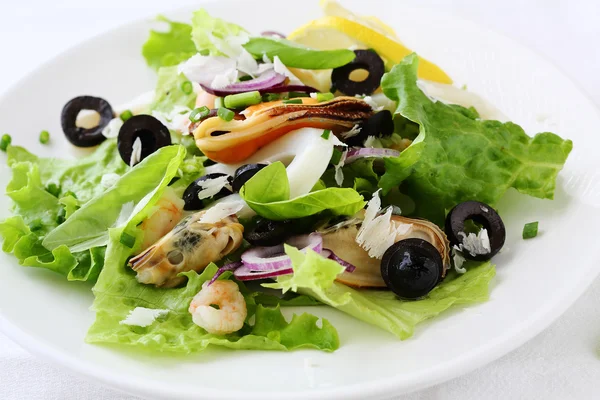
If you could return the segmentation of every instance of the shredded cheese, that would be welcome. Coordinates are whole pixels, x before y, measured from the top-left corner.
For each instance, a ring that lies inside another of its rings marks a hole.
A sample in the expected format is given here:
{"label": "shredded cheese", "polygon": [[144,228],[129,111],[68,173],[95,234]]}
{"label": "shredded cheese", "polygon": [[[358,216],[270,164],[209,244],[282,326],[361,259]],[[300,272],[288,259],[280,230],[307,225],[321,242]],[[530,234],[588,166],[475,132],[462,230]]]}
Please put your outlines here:
{"label": "shredded cheese", "polygon": [[231,202],[226,202],[218,203],[208,209],[199,221],[201,223],[214,223],[218,222],[227,217],[235,214],[243,208],[245,203],[242,201],[233,201]]}
{"label": "shredded cheese", "polygon": [[138,136],[133,144],[132,148],[132,152],[130,160],[130,167],[132,167],[139,163],[141,159],[142,145],[141,140]]}
{"label": "shredded cheese", "polygon": [[361,127],[357,124],[355,124],[352,128],[352,129],[346,132],[342,133],[341,134],[342,138],[347,139],[355,136],[359,134],[361,130]]}
{"label": "shredded cheese", "polygon": [[459,246],[453,246],[452,250],[452,254],[454,267],[457,273],[464,274],[466,271],[466,269],[462,267],[466,260],[463,255],[461,251]]}
{"label": "shredded cheese", "polygon": [[463,232],[459,232],[459,236],[463,238],[460,248],[461,251],[464,250],[468,251],[472,256],[475,256],[485,254],[489,254],[491,251],[490,240],[486,229],[482,228],[477,234],[472,233],[466,234]]}
{"label": "shredded cheese", "polygon": [[151,309],[143,307],[136,307],[135,309],[131,310],[127,317],[119,323],[123,325],[128,325],[144,327],[152,325],[157,318],[164,316],[169,312],[169,310],[157,309]]}
{"label": "shredded cheese", "polygon": [[102,135],[106,137],[107,138],[113,138],[118,137],[119,132],[122,126],[123,126],[123,121],[118,116],[117,118],[113,118],[102,131]]}
{"label": "shredded cheese", "polygon": [[335,171],[335,180],[337,185],[341,187],[343,183],[344,179],[344,174],[342,168],[344,166],[347,155],[347,150],[343,151],[339,161],[334,167]]}
{"label": "shredded cheese", "polygon": [[203,189],[198,192],[198,198],[201,200],[212,197],[221,191],[228,183],[228,176],[221,176],[214,178],[205,180],[200,183]]}

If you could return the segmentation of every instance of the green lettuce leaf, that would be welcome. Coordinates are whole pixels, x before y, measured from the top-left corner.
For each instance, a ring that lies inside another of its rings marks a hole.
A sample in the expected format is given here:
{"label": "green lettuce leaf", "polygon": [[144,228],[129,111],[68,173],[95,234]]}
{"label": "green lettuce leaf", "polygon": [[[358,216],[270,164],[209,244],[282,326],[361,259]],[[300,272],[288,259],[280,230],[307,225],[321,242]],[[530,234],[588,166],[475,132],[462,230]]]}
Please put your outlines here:
{"label": "green lettuce leaf", "polygon": [[275,162],[264,168],[248,181],[241,189],[240,195],[253,210],[259,215],[269,219],[276,220],[295,219],[313,215],[326,211],[336,215],[353,215],[364,207],[365,203],[362,196],[353,189],[347,188],[329,188],[315,191],[289,200],[289,183],[285,168],[281,162]]}
{"label": "green lettuce leaf", "polygon": [[[40,158],[20,147],[12,146],[7,149],[8,163],[12,170],[13,176],[7,187],[7,195],[12,199],[14,216],[0,222],[0,234],[3,239],[3,251],[14,254],[22,266],[48,269],[66,276],[68,280],[95,280],[102,266],[104,247],[92,247],[84,251],[72,252],[65,246],[58,246],[51,251],[42,245],[42,240],[60,225],[61,221],[70,219],[79,205],[97,195],[104,190],[101,184],[102,175],[109,173],[121,174],[127,169],[116,149],[116,140],[110,140],[103,143],[91,155],[73,160],[62,160],[50,158]],[[55,195],[46,190],[50,185],[56,186]]]}
{"label": "green lettuce leaf", "polygon": [[465,274],[449,276],[421,300],[411,301],[401,300],[390,291],[372,290],[356,290],[333,280],[344,269],[335,261],[324,258],[310,250],[305,254],[290,246],[286,246],[286,253],[292,258],[294,274],[280,277],[276,283],[262,285],[269,288],[281,289],[285,292],[289,290],[314,297],[318,300],[365,322],[379,327],[392,333],[403,340],[413,335],[416,325],[425,320],[434,317],[453,306],[479,303],[488,299],[490,281],[495,275],[495,269],[489,262],[470,268]]}
{"label": "green lettuce leaf", "polygon": [[189,85],[186,89],[186,84],[191,84],[186,77],[178,72],[178,66],[163,67],[158,70],[158,78],[153,102],[150,108],[154,111],[167,114],[172,112],[176,106],[184,107],[190,109],[194,107],[197,95],[193,90],[189,91]]}
{"label": "green lettuce leaf", "polygon": [[137,209],[143,209],[148,202],[154,204],[162,194],[163,189],[167,186],[177,172],[180,165],[185,156],[185,150],[181,145],[165,146],[147,157],[119,179],[116,184],[77,210],[73,215],[57,228],[48,233],[42,243],[45,248],[52,250],[62,245],[69,247],[73,251],[81,251],[93,247],[106,245],[108,241],[108,229],[116,225],[119,219],[124,219],[122,223],[133,220],[137,226],[146,216],[143,212],[135,214],[133,209],[127,212],[128,204],[133,207],[134,203]]}
{"label": "green lettuce leaf", "polygon": [[[119,239],[123,229],[110,229],[110,238],[104,268],[93,291],[96,297],[92,308],[96,313],[96,319],[85,338],[88,343],[95,343],[125,345],[141,349],[164,352],[189,353],[203,350],[210,345],[239,349],[284,350],[309,347],[329,351],[339,348],[339,339],[336,331],[327,320],[322,320],[322,327],[318,327],[318,318],[309,314],[296,315],[287,323],[278,306],[273,308],[264,306],[255,302],[253,294],[240,284],[240,290],[246,299],[248,314],[244,327],[238,332],[222,336],[210,334],[193,323],[188,307],[191,300],[201,288],[203,283],[212,278],[218,268],[212,263],[199,275],[193,271],[184,274],[189,278],[186,286],[176,289],[162,289],[140,284],[136,280],[134,273],[124,265],[131,253],[131,249],[121,244]],[[170,311],[147,328],[120,324],[135,307],[143,307]],[[249,322],[253,315],[255,321],[252,326]],[[220,279],[225,279],[229,276],[224,274]]]}
{"label": "green lettuce leaf", "polygon": [[549,132],[539,133],[531,139],[517,124],[478,120],[475,110],[430,100],[417,86],[417,74],[418,58],[412,53],[382,78],[382,88],[386,96],[398,103],[397,113],[420,125],[420,148],[406,160],[398,165],[399,161],[386,158],[386,167],[396,168],[401,172],[392,172],[379,183],[385,192],[403,181],[402,190],[416,201],[417,215],[441,223],[446,210],[461,202],[468,200],[477,200],[494,205],[507,190],[512,187],[525,194],[541,198],[552,199],[557,175],[562,168],[573,146],[572,142]]}
{"label": "green lettuce leaf", "polygon": [[263,55],[267,55],[272,61],[276,55],[285,66],[290,67],[314,70],[330,69],[339,67],[347,64],[355,59],[355,53],[351,50],[346,49],[332,50],[320,50],[310,49],[288,40],[262,37],[252,37],[243,47],[256,58],[262,59]]}
{"label": "green lettuce leaf", "polygon": [[163,16],[158,16],[157,20],[168,24],[170,29],[166,32],[160,32],[151,30],[149,37],[142,48],[142,54],[146,60],[147,64],[155,70],[161,67],[174,66],[188,59],[196,53],[196,48],[194,43],[191,39],[192,27],[188,24],[172,21]]}
{"label": "green lettuce leaf", "polygon": [[211,35],[219,39],[226,39],[230,37],[248,33],[243,28],[235,24],[227,22],[219,18],[210,16],[206,10],[202,9],[194,12],[192,19],[192,40],[196,47],[197,51],[204,55],[223,55],[215,45],[211,39]]}

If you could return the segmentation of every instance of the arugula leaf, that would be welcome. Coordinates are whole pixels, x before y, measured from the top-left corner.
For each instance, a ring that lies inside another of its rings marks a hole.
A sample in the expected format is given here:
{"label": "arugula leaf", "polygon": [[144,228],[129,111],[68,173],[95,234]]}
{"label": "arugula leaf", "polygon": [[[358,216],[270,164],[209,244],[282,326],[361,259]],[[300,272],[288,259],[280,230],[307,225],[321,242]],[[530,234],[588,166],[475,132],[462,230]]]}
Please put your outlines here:
{"label": "arugula leaf", "polygon": [[190,109],[194,107],[197,95],[194,91],[187,93],[182,89],[182,85],[189,80],[184,75],[179,73],[177,65],[170,67],[163,67],[158,70],[158,78],[153,102],[151,106],[151,110],[163,113],[169,113],[173,111],[176,106],[186,107]]}
{"label": "arugula leaf", "polygon": [[436,316],[453,306],[478,303],[487,300],[489,295],[489,283],[495,275],[495,269],[489,262],[470,268],[465,274],[449,276],[421,300],[411,301],[400,300],[392,291],[372,290],[356,290],[333,280],[344,269],[333,260],[327,259],[310,250],[305,254],[293,247],[286,245],[286,253],[292,258],[294,274],[279,277],[276,283],[262,285],[269,288],[281,289],[285,292],[289,290],[310,296],[358,319],[386,330],[403,340],[413,335],[416,325],[425,320]]}
{"label": "arugula leaf", "polygon": [[170,26],[168,32],[160,32],[151,30],[149,37],[142,47],[142,54],[146,60],[147,64],[154,69],[159,69],[160,67],[175,66],[196,54],[196,48],[194,43],[191,38],[192,29],[191,25],[172,21],[160,14],[157,18],[158,21],[165,22]]}
{"label": "arugula leaf", "polygon": [[288,40],[262,37],[252,37],[243,47],[256,58],[261,58],[266,54],[272,61],[276,55],[285,66],[289,67],[313,70],[319,70],[336,68],[347,64],[355,58],[355,53],[351,50],[346,49],[332,50],[318,50],[307,48]]}
{"label": "arugula leaf", "polygon": [[240,195],[253,210],[261,216],[273,220],[296,219],[316,214],[324,211],[328,211],[335,215],[353,215],[364,207],[365,203],[362,196],[352,189],[348,188],[329,188],[315,191],[289,200],[289,183],[285,169],[281,162],[276,162],[262,169],[241,188]]}
{"label": "arugula leaf", "polygon": [[[164,147],[150,155],[120,178],[114,186],[84,205],[62,224],[47,235],[42,242],[44,247],[52,250],[62,245],[66,245],[73,251],[81,251],[93,247],[106,245],[108,239],[108,229],[116,223],[127,204],[131,202],[141,209],[147,203],[156,201],[160,196],[165,188],[178,171],[179,166],[185,155],[185,150],[180,145]],[[142,221],[145,216],[134,216],[136,224]]]}
{"label": "arugula leaf", "polygon": [[192,40],[196,47],[197,51],[204,55],[224,55],[217,47],[211,39],[211,36],[221,39],[227,40],[234,36],[247,35],[246,30],[237,25],[209,15],[206,10],[201,9],[193,13],[192,22]]}
{"label": "arugula leaf", "polygon": [[476,200],[494,205],[507,190],[512,187],[525,194],[541,198],[553,199],[557,174],[562,168],[573,146],[572,142],[549,132],[540,133],[531,139],[517,124],[477,120],[477,112],[455,105],[450,105],[430,100],[417,86],[418,57],[412,53],[382,77],[382,88],[386,96],[398,103],[396,112],[420,125],[419,143],[406,162],[390,159],[386,159],[386,167],[390,168],[389,175],[379,183],[386,192],[403,180],[402,190],[416,202],[418,216],[442,223],[446,210],[463,201]]}

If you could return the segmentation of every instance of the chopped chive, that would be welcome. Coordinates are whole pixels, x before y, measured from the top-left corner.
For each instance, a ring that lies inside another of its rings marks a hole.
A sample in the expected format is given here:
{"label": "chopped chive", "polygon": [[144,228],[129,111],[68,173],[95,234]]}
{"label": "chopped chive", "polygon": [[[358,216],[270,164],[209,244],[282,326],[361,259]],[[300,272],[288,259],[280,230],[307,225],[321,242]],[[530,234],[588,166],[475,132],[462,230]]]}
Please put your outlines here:
{"label": "chopped chive", "polygon": [[195,123],[201,120],[210,114],[210,110],[207,106],[203,106],[203,107],[196,108],[190,113],[189,118],[192,123]]}
{"label": "chopped chive", "polygon": [[217,115],[223,120],[228,122],[232,120],[234,117],[235,113],[232,111],[226,108],[222,107],[220,107],[217,112]]}
{"label": "chopped chive", "polygon": [[224,98],[224,106],[228,108],[244,108],[253,105],[258,104],[262,101],[262,97],[258,91],[249,92],[229,95]]}
{"label": "chopped chive", "polygon": [[329,92],[327,93],[317,93],[316,96],[316,100],[319,102],[323,102],[331,100],[334,98],[334,94]]}
{"label": "chopped chive", "polygon": [[133,236],[125,232],[122,232],[120,239],[120,243],[130,248],[133,248],[135,244],[136,238]]}
{"label": "chopped chive", "polygon": [[219,108],[224,107],[224,102],[222,97],[216,97],[214,101],[214,108]]}
{"label": "chopped chive", "polygon": [[64,207],[61,207],[57,215],[56,220],[57,224],[61,224],[65,221],[66,217],[66,211]]}
{"label": "chopped chive", "polygon": [[301,92],[289,92],[289,98],[306,98],[311,96],[307,93]]}
{"label": "chopped chive", "polygon": [[44,130],[40,132],[39,139],[40,143],[45,144],[47,144],[48,143],[50,139],[50,135],[48,131],[46,130]]}
{"label": "chopped chive", "polygon": [[241,76],[239,79],[240,82],[251,80],[253,79],[252,76],[248,75],[243,75],[245,76]]}
{"label": "chopped chive", "polygon": [[125,122],[131,118],[133,117],[133,115],[132,111],[128,110],[124,110],[119,116],[122,121]]}
{"label": "chopped chive", "polygon": [[265,102],[269,102],[279,100],[281,99],[281,95],[279,94],[271,93],[267,93],[262,96],[262,101]]}
{"label": "chopped chive", "polygon": [[49,193],[56,197],[58,197],[60,193],[61,189],[60,186],[59,186],[54,183],[49,183],[51,184],[48,184],[45,190]]}
{"label": "chopped chive", "polygon": [[328,140],[330,136],[331,132],[330,130],[324,130],[322,135],[320,136],[324,139]]}
{"label": "chopped chive", "polygon": [[303,103],[302,99],[296,98],[297,99],[284,100],[283,103],[286,104],[301,104]]}
{"label": "chopped chive", "polygon": [[4,134],[0,140],[0,150],[5,151],[6,151],[8,146],[10,145],[12,141],[12,137],[8,134]]}
{"label": "chopped chive", "polygon": [[335,166],[335,165],[339,164],[340,161],[343,153],[338,149],[334,147],[330,163]]}
{"label": "chopped chive", "polygon": [[523,231],[522,235],[523,239],[528,239],[536,237],[538,233],[538,221],[528,223],[524,225]]}
{"label": "chopped chive", "polygon": [[189,95],[190,94],[193,92],[193,86],[191,82],[190,81],[186,81],[181,84],[181,89],[184,93]]}
{"label": "chopped chive", "polygon": [[36,231],[42,228],[43,224],[40,218],[33,220],[29,225],[30,230],[32,231]]}

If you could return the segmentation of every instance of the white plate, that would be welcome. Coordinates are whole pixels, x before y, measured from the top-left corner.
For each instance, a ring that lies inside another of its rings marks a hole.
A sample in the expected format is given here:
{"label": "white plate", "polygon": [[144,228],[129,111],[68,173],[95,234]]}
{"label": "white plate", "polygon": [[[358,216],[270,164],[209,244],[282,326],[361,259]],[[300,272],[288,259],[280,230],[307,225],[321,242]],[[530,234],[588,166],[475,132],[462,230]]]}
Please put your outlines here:
{"label": "white plate", "polygon": [[[5,333],[29,350],[87,376],[130,393],[161,398],[215,398],[277,399],[385,397],[421,388],[455,377],[500,357],[537,334],[561,314],[582,293],[599,272],[597,228],[600,224],[597,151],[600,141],[594,133],[600,123],[599,114],[587,98],[551,64],[521,46],[471,22],[429,10],[406,8],[395,2],[354,1],[347,4],[359,13],[375,13],[395,27],[405,43],[444,68],[456,81],[491,101],[530,133],[551,130],[574,140],[576,146],[561,176],[553,203],[509,193],[499,206],[507,226],[507,249],[495,259],[498,269],[490,301],[479,306],[456,310],[419,327],[414,337],[403,342],[382,331],[327,308],[310,310],[330,319],[340,332],[341,348],[332,355],[310,350],[285,353],[213,349],[184,358],[142,354],[83,343],[84,334],[95,316],[87,309],[93,300],[89,284],[66,283],[61,277],[46,271],[19,267],[12,257],[1,254],[2,274],[0,281],[0,322]],[[66,100],[81,94],[100,95],[116,105],[153,87],[154,75],[145,65],[139,51],[152,25],[148,22],[138,22],[107,33],[70,50],[43,66],[4,95],[0,102],[0,130],[12,133],[14,142],[40,154],[64,157],[77,154],[60,136],[59,115]],[[206,5],[210,12],[239,23],[255,32],[271,29],[287,32],[320,14],[315,2],[291,9],[293,3],[256,0],[250,3],[217,2]],[[519,237],[524,223],[540,220],[541,236],[526,242]],[[38,132],[44,128],[54,133],[51,147],[38,144]],[[9,172],[3,165],[0,177],[2,187],[8,182]],[[2,197],[0,209],[7,216],[8,199]],[[187,20],[188,11],[171,15]]]}

